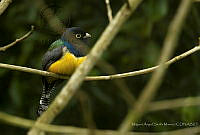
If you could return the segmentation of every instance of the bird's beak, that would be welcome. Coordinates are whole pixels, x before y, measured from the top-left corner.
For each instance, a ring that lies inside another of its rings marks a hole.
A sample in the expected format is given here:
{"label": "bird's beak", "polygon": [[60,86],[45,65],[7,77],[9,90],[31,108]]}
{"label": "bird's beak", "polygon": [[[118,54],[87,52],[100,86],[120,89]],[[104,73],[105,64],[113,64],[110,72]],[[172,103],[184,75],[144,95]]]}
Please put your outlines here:
{"label": "bird's beak", "polygon": [[91,38],[91,35],[89,33],[85,33],[87,34],[82,38]]}

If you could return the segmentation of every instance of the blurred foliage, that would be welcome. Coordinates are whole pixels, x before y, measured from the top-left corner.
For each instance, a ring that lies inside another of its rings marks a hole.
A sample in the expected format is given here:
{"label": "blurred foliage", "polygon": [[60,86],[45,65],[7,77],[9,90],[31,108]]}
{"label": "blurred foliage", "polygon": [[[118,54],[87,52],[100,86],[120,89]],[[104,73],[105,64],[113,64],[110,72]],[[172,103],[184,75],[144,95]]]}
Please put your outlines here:
{"label": "blurred foliage", "polygon": [[[103,58],[115,68],[118,73],[131,71],[141,69],[155,65],[158,59],[169,24],[173,17],[179,4],[180,0],[145,0],[139,7],[126,23],[125,23],[107,51],[104,53]],[[37,28],[30,37],[4,52],[0,52],[0,62],[41,69],[41,59],[50,44],[55,40],[59,38],[58,34],[53,32],[42,15],[45,9],[38,9],[34,1],[19,0],[13,2],[8,8],[0,17],[0,46],[3,46],[13,41],[30,30],[30,26],[33,25]],[[41,76],[20,72],[12,71],[5,69],[0,69],[0,111],[30,119],[36,119],[36,111],[38,104],[42,87],[41,80]],[[96,127],[102,129],[117,129],[127,112],[128,106],[122,97],[118,87],[111,81],[92,81],[84,83],[81,89],[88,97],[86,102],[85,102],[92,114],[93,120],[96,124]],[[49,0],[45,2],[54,11],[56,16],[61,20],[66,27],[76,26],[80,26],[93,35],[91,46],[94,44],[108,23],[106,7],[103,0],[99,1],[87,0],[78,1],[70,0],[66,1],[58,0]],[[169,68],[162,84],[155,98],[157,100],[171,99],[181,97],[187,97],[200,96],[200,62],[199,64],[200,54],[196,53],[174,64]],[[174,56],[183,53],[198,44],[198,36],[200,36],[200,3],[194,3],[184,25],[176,51]],[[156,112],[148,113],[138,122],[153,122],[157,123],[162,122],[170,123],[183,122],[196,122],[200,120],[200,107],[186,107],[171,110],[167,110]],[[87,127],[83,117],[83,111],[78,100],[75,96],[64,110],[56,119],[54,123],[84,127]],[[151,74],[125,78],[126,84],[132,94],[137,98],[144,86],[150,78]],[[163,131],[184,128],[180,126],[142,126],[135,127],[134,131]],[[14,133],[25,134],[26,130],[10,126],[0,123],[0,131],[6,135],[11,135]],[[121,0],[111,0],[111,5],[114,16],[124,2]],[[91,72],[91,74],[98,75],[107,75],[96,66]],[[58,93],[64,83],[57,88]]]}

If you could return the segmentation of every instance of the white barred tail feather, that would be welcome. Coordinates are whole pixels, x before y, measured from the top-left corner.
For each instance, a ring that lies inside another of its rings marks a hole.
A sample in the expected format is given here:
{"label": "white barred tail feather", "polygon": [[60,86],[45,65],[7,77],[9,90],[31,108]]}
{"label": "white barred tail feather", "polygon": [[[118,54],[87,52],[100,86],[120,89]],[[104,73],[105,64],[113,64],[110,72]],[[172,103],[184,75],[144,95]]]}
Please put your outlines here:
{"label": "white barred tail feather", "polygon": [[38,117],[39,116],[48,109],[49,103],[50,105],[51,95],[52,93],[55,89],[55,81],[51,82],[48,82],[45,78],[41,79],[43,80],[43,88],[40,100],[39,105],[37,112]]}

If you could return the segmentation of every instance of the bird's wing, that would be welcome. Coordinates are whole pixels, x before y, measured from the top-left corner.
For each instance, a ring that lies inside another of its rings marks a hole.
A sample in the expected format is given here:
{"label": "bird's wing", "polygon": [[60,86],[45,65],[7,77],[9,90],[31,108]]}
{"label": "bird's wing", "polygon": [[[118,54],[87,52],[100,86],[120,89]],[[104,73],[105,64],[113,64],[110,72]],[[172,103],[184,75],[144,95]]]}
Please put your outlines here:
{"label": "bird's wing", "polygon": [[46,70],[44,71],[48,70],[49,66],[58,60],[62,57],[63,53],[62,49],[64,46],[63,42],[59,40],[58,40],[53,43],[51,45],[47,52],[44,54],[42,61],[42,66],[43,70]]}

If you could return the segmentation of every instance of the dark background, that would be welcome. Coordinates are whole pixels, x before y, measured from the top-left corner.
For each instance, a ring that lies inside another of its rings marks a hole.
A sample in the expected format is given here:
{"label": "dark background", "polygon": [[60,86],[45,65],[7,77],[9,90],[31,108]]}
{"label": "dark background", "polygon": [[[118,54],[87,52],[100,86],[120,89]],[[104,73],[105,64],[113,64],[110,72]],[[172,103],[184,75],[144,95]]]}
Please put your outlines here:
{"label": "dark background", "polygon": [[[102,57],[116,69],[117,73],[128,72],[154,66],[158,60],[167,31],[170,22],[174,16],[180,1],[181,0],[145,0],[123,26],[111,45]],[[12,42],[30,30],[31,25],[35,25],[35,30],[29,38],[16,44],[14,47],[10,48],[5,52],[0,52],[0,62],[34,68],[41,69],[41,59],[50,44],[60,36],[49,27],[43,16],[44,9],[39,9],[33,1],[20,0],[12,2],[8,8],[0,17],[0,47]],[[92,115],[93,121],[98,129],[117,129],[120,124],[126,115],[128,110],[128,106],[119,89],[111,80],[107,81],[96,81],[84,82],[80,90],[86,97],[82,106],[77,95],[71,100],[69,104],[55,120],[53,124],[61,124],[82,127],[87,127],[87,121],[84,119],[83,112],[88,110]],[[0,69],[0,111],[25,118],[30,119],[36,119],[36,112],[39,101],[41,89],[42,89],[41,76],[22,72],[13,71],[6,69]],[[76,1],[72,0],[65,1],[61,0],[46,0],[47,7],[53,10],[55,14],[62,22],[66,27],[79,26],[83,28],[92,35],[90,46],[94,44],[108,23],[107,12],[104,0],[99,1],[89,0]],[[184,97],[194,97],[200,95],[200,55],[198,52],[186,58],[171,65],[166,74],[164,80],[155,97],[154,101]],[[200,4],[196,2],[193,5],[185,22],[174,56],[182,53],[198,45],[198,38],[200,35]],[[185,107],[148,113],[138,122],[166,122],[170,123],[181,122],[200,122],[200,106],[194,107]],[[151,76],[151,74],[125,78],[125,83],[134,97],[138,97]],[[142,126],[135,127],[134,131],[165,131],[183,128],[175,126]],[[0,131],[5,135],[11,135],[14,133],[21,134],[25,134],[27,130],[0,123]],[[114,16],[124,2],[123,0],[111,0],[111,5]],[[106,75],[108,74],[96,66],[91,72],[92,75]],[[63,84],[56,89],[59,92]]]}

